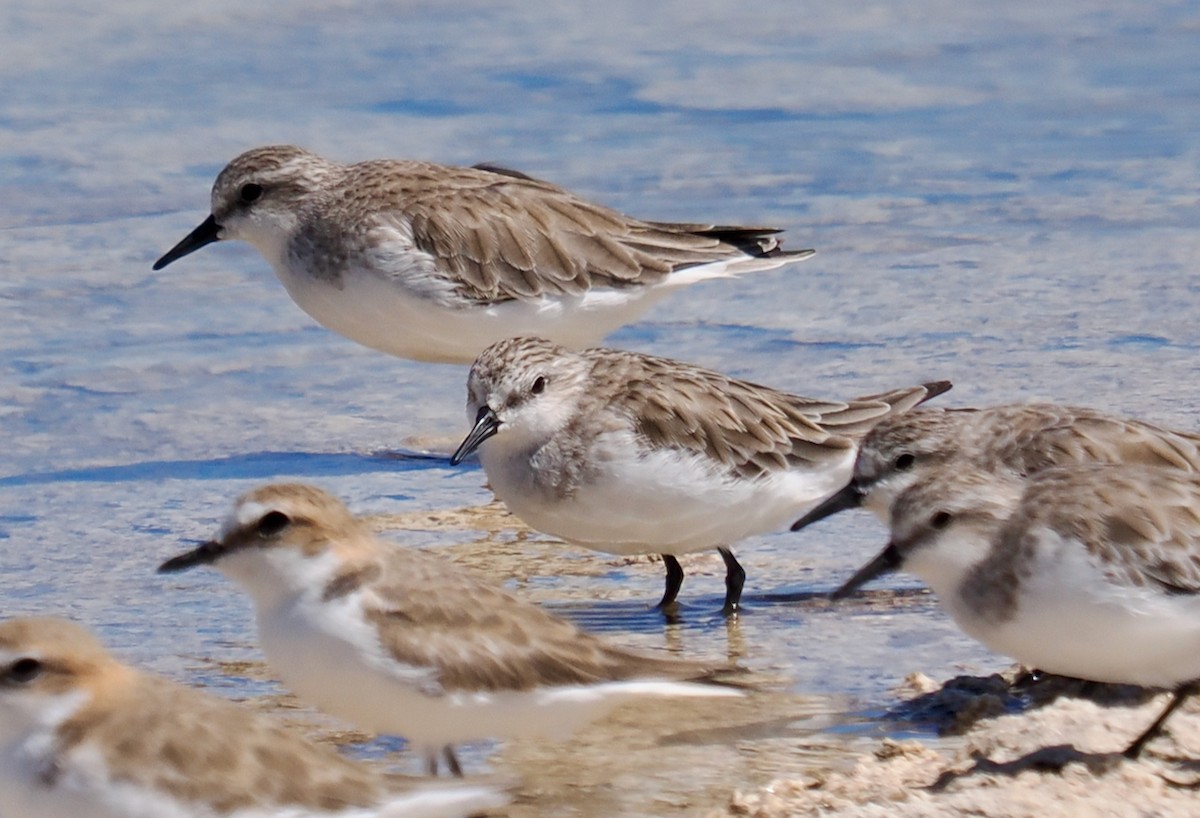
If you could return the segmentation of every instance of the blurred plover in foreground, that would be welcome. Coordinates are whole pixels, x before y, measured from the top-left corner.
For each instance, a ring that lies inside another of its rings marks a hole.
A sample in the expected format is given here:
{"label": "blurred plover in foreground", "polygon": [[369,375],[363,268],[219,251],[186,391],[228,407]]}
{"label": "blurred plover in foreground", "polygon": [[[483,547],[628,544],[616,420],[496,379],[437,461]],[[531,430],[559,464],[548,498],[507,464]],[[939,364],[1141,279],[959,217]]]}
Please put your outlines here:
{"label": "blurred plover in foreground", "polygon": [[742,695],[716,678],[727,669],[644,655],[617,648],[535,605],[492,586],[441,557],[411,548],[384,544],[337,499],[318,489],[296,483],[263,486],[241,497],[216,539],[164,563],[159,571],[170,572],[210,563],[245,589],[254,600],[261,648],[285,684],[299,697],[368,731],[402,736],[424,754],[432,774],[441,753],[452,773],[462,774],[451,745],[472,740],[526,736],[562,737],[621,702],[641,697],[725,697]]}
{"label": "blurred plover in foreground", "polygon": [[404,818],[460,816],[503,805],[508,799],[490,787],[422,785],[402,792],[376,772],[236,704],[136,670],[118,662],[84,629],[63,619],[31,618],[0,621],[0,814],[9,818]]}

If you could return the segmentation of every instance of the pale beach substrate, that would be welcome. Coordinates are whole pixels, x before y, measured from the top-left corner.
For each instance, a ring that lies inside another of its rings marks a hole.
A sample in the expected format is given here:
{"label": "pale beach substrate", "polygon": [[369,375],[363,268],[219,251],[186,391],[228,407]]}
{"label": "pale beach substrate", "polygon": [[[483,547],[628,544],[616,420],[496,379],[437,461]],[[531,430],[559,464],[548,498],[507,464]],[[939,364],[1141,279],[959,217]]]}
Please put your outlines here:
{"label": "pale beach substrate", "polygon": [[709,812],[707,818],[730,815],[775,818],[786,816],[843,816],[850,818],[969,816],[1012,818],[1056,816],[1111,816],[1115,818],[1150,816],[1194,816],[1200,813],[1200,705],[1191,702],[1173,715],[1164,734],[1152,742],[1136,762],[1124,759],[1119,751],[1152,722],[1168,701],[1168,694],[1098,685],[1081,691],[1079,682],[1051,677],[1038,684],[1026,711],[1002,716],[1011,695],[1005,691],[1015,669],[1004,677],[957,679],[942,686],[918,673],[898,695],[915,697],[900,712],[919,705],[928,715],[938,711],[942,727],[955,732],[958,719],[972,723],[963,735],[924,741],[883,738],[862,752],[831,759],[796,774],[783,775],[763,788],[739,788],[724,808]]}
{"label": "pale beach substrate", "polygon": [[[1183,707],[1137,763],[1123,760],[1118,752],[1153,720],[1168,698],[1138,689],[1091,685],[1051,677],[1012,688],[1018,669],[987,676],[963,676],[941,684],[915,669],[866,724],[849,697],[789,693],[790,680],[764,671],[759,661],[753,677],[763,688],[742,699],[657,700],[627,704],[564,740],[524,739],[465,750],[469,773],[486,766],[484,778],[512,788],[513,804],[494,814],[520,818],[551,816],[828,816],[1106,816],[1189,816],[1199,814],[1200,750],[1200,702]],[[526,543],[529,533],[496,502],[483,507],[372,517],[369,522],[384,534],[401,530],[476,532],[473,540],[441,549],[449,557],[498,582],[518,578],[518,593],[541,602],[563,601],[537,583],[536,577],[566,572],[578,575],[584,588],[617,565],[660,577],[661,565],[653,558],[622,558],[588,553],[587,559],[552,542]],[[324,717],[285,694],[253,699],[254,707],[279,714],[321,741],[363,746],[371,737]],[[390,755],[375,750],[367,757],[413,781],[420,764],[408,754]],[[684,560],[689,576],[720,575],[724,567],[718,556],[697,555]],[[271,679],[265,664],[217,662],[222,674]],[[659,623],[664,648],[682,653],[686,638]],[[606,600],[620,604],[645,592],[606,585]],[[729,630],[727,656],[709,656],[715,662],[740,659],[736,625]],[[884,593],[870,605],[903,607],[906,597]],[[639,648],[645,643],[627,632],[610,638]]]}

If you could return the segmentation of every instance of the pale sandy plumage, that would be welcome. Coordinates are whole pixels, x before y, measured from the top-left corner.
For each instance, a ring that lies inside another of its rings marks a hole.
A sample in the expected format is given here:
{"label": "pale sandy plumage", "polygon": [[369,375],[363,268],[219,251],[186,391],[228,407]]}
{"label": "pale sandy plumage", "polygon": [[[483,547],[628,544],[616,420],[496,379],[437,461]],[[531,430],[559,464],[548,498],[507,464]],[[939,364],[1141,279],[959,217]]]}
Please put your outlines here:
{"label": "pale sandy plumage", "polygon": [[1015,475],[976,470],[960,460],[926,472],[896,499],[891,514],[892,537],[888,547],[835,594],[840,598],[881,573],[903,567],[927,582],[959,625],[990,648],[1045,671],[1096,681],[1176,688],[1178,694],[1163,717],[1127,750],[1134,757],[1200,677],[1200,475],[1179,469],[1138,463],[1077,465],[1045,469],[1024,480]]}
{"label": "pale sandy plumage", "polygon": [[252,243],[272,265],[294,301],[323,325],[360,343],[406,358],[467,363],[491,342],[518,334],[539,333],[577,347],[592,342],[631,320],[672,289],[705,279],[771,269],[811,256],[813,250],[783,251],[773,228],[651,222],[632,218],[520,173],[489,167],[455,167],[411,160],[379,160],[342,165],[293,146],[268,146],[247,151],[233,160],[213,183],[211,216],[154,265],[156,270],[213,241],[238,238]]}
{"label": "pale sandy plumage", "polygon": [[727,564],[726,611],[738,608],[743,572],[727,546],[749,536],[775,530],[843,484],[850,473],[858,439],[884,417],[907,410],[950,387],[943,381],[848,401],[829,401],[796,396],[670,359],[604,348],[574,352],[540,338],[516,338],[495,343],[474,362],[468,381],[468,415],[476,425],[452,460],[456,462],[477,448],[491,488],[514,514],[536,529],[607,553],[662,553],[668,564],[667,588],[660,606],[671,605],[683,576],[676,555],[718,547]]}
{"label": "pale sandy plumage", "polygon": [[164,564],[161,570],[172,571],[210,562],[245,588],[255,602],[261,645],[269,661],[295,694],[370,731],[402,735],[432,758],[455,742],[523,735],[563,735],[623,700],[645,695],[718,696],[738,694],[727,687],[679,680],[710,680],[711,667],[629,652],[583,632],[570,623],[490,585],[440,557],[414,549],[383,544],[335,498],[318,489],[296,483],[264,486],[240,498],[230,519],[216,539]]}
{"label": "pale sandy plumage", "polygon": [[462,815],[502,804],[505,798],[487,787],[425,788],[396,793],[377,772],[307,740],[270,719],[229,702],[138,671],[115,660],[81,627],[61,619],[32,618],[0,621],[0,815],[27,818],[286,818],[388,818]]}
{"label": "pale sandy plumage", "polygon": [[1091,463],[1144,464],[1175,468],[1190,472],[1200,471],[1200,435],[1172,430],[1143,421],[1113,416],[1093,409],[1042,403],[997,406],[981,409],[950,409],[926,408],[882,421],[864,438],[850,482],[841,490],[792,526],[794,531],[839,511],[864,505],[886,522],[894,499],[923,475],[953,460],[965,461],[964,469],[979,468],[1027,477],[1054,466]]}

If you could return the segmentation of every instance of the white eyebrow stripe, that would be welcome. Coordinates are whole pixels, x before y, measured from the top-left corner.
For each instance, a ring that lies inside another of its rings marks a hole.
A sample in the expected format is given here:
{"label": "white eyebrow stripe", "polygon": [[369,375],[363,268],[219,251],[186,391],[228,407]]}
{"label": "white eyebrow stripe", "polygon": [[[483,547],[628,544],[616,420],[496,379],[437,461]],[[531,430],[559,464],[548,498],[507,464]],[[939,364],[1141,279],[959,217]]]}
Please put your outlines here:
{"label": "white eyebrow stripe", "polygon": [[273,509],[259,502],[247,500],[237,505],[231,514],[222,525],[218,534],[219,539],[224,539],[237,530],[259,520]]}

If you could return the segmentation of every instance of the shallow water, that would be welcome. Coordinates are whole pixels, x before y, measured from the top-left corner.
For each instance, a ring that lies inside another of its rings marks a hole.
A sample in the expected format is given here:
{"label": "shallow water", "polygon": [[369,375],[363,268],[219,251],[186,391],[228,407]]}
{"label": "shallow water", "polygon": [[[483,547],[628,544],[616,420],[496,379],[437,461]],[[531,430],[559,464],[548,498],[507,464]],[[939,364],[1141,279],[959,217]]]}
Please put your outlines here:
{"label": "shallow water", "polygon": [[[254,696],[270,687],[214,672],[208,659],[256,659],[247,603],[212,572],[162,579],[152,569],[186,542],[208,537],[236,493],[269,479],[320,482],[363,513],[409,514],[476,507],[489,499],[479,470],[375,453],[462,436],[465,368],[392,360],[326,332],[291,304],[263,261],[246,246],[214,246],[156,274],[149,264],[206,215],[211,178],[230,157],[255,144],[292,141],[341,159],[394,156],[508,164],[647,218],[776,224],[788,228],[788,247],[816,246],[817,257],[784,271],[701,285],[674,296],[610,342],[699,362],[801,393],[846,397],[938,377],[957,383],[942,402],[961,405],[1039,398],[1097,406],[1196,429],[1197,263],[1200,252],[1200,12],[1189,3],[1007,3],[1002,8],[926,0],[902,4],[607,3],[602,11],[558,3],[207,3],[177,8],[137,0],[91,5],[21,1],[0,5],[0,230],[0,416],[0,567],[5,615],[53,612],[79,617],[128,659],[179,678]],[[825,714],[879,707],[909,670],[936,676],[1003,665],[950,627],[929,597],[907,596],[895,607],[829,606],[813,601],[883,543],[874,521],[848,514],[805,533],[758,538],[737,548],[748,573],[748,610],[732,631],[714,614],[721,592],[719,558],[699,558],[684,588],[685,622],[669,629],[643,607],[661,592],[658,568],[506,537],[507,554],[479,530],[415,525],[394,536],[405,543],[442,548],[627,644],[739,661],[784,678],[780,696],[823,697]],[[733,787],[804,745],[739,740],[749,759],[710,780],[715,791]],[[662,806],[622,801],[612,811],[671,814],[687,808]]]}

